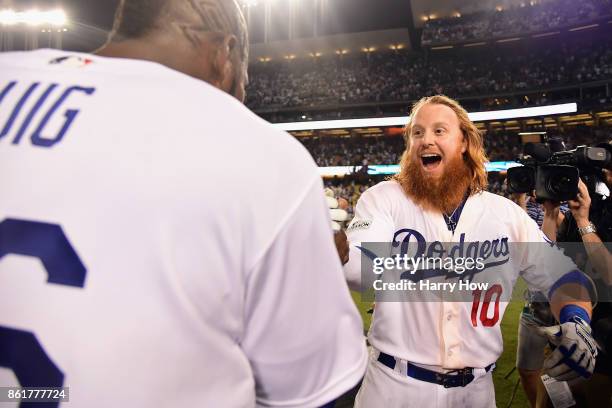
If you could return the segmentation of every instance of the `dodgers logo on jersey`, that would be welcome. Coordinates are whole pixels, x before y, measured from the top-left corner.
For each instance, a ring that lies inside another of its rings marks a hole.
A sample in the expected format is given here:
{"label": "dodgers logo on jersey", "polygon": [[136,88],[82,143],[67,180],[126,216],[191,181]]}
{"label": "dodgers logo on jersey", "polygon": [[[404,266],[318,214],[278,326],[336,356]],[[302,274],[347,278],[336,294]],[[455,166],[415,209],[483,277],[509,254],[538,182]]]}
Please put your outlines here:
{"label": "dodgers logo on jersey", "polygon": [[[487,269],[505,264],[509,261],[509,253],[508,236],[491,240],[465,242],[465,233],[461,233],[459,242],[449,247],[438,241],[427,243],[423,234],[416,230],[405,228],[395,232],[392,244],[395,248],[400,247],[400,256],[406,255],[411,248],[411,257],[440,258],[448,257],[453,258],[469,257],[474,259],[480,258],[484,264],[483,268],[469,270],[464,273],[459,274],[455,272],[442,269],[423,269],[416,272],[404,272],[400,278],[415,281],[445,275],[447,279],[457,277],[463,280],[472,280],[475,275]],[[403,240],[398,240],[403,234]]]}

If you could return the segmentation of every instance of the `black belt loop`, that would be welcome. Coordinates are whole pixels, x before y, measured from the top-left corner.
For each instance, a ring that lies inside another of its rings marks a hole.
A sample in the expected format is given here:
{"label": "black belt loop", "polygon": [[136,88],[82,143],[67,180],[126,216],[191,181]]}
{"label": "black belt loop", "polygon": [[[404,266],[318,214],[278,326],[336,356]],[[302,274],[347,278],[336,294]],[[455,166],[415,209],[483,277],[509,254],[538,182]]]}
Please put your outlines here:
{"label": "black belt loop", "polygon": [[396,359],[392,356],[385,353],[380,352],[378,359],[378,361],[385,365],[393,370],[395,369]]}

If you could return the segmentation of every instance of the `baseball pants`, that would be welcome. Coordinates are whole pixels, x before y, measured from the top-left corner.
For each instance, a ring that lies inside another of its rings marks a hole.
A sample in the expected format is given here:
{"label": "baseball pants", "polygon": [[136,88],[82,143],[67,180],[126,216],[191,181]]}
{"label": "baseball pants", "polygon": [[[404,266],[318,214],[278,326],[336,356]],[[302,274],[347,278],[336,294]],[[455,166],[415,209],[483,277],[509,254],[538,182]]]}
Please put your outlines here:
{"label": "baseball pants", "polygon": [[492,377],[492,372],[485,373],[483,369],[471,383],[464,387],[445,388],[444,386],[415,379],[390,368],[377,361],[378,353],[372,349],[366,374],[355,401],[355,408],[451,408],[495,408],[495,395]]}

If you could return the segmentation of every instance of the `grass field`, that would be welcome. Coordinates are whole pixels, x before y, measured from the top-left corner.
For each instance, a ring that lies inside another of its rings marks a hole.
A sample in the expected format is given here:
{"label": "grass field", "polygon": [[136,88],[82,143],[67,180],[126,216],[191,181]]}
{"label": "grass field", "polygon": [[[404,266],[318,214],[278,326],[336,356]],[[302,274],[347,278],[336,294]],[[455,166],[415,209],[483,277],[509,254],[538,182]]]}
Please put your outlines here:
{"label": "grass field", "polygon": [[[514,300],[508,306],[501,324],[504,341],[504,349],[503,353],[497,362],[497,367],[493,374],[496,396],[496,403],[499,408],[503,408],[507,407],[511,397],[513,389],[518,380],[518,374],[515,370],[507,379],[503,379],[512,369],[515,365],[517,340],[518,319],[523,306],[524,302],[520,300]],[[366,312],[371,306],[371,302],[361,302],[361,295],[353,291],[352,295],[364,321],[364,330],[370,327],[371,315]],[[520,384],[511,407],[516,408],[528,408],[529,404]],[[517,294],[522,293],[524,286],[524,282],[520,281],[515,289],[515,294],[514,299],[518,298]]]}

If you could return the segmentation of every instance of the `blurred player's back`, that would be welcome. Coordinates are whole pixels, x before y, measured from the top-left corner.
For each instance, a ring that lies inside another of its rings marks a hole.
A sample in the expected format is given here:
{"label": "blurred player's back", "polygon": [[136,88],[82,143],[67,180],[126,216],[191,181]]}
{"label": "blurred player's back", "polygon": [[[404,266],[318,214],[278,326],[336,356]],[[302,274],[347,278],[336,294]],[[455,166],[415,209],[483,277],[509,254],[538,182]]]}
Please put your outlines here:
{"label": "blurred player's back", "polygon": [[287,406],[322,405],[357,383],[366,365],[359,317],[346,289],[328,225],[320,178],[304,149],[287,134],[273,130],[230,96],[205,83],[152,62],[43,50],[0,55],[0,278],[0,366],[0,386],[70,386],[70,406],[254,406],[256,398],[261,404],[283,403]]}

